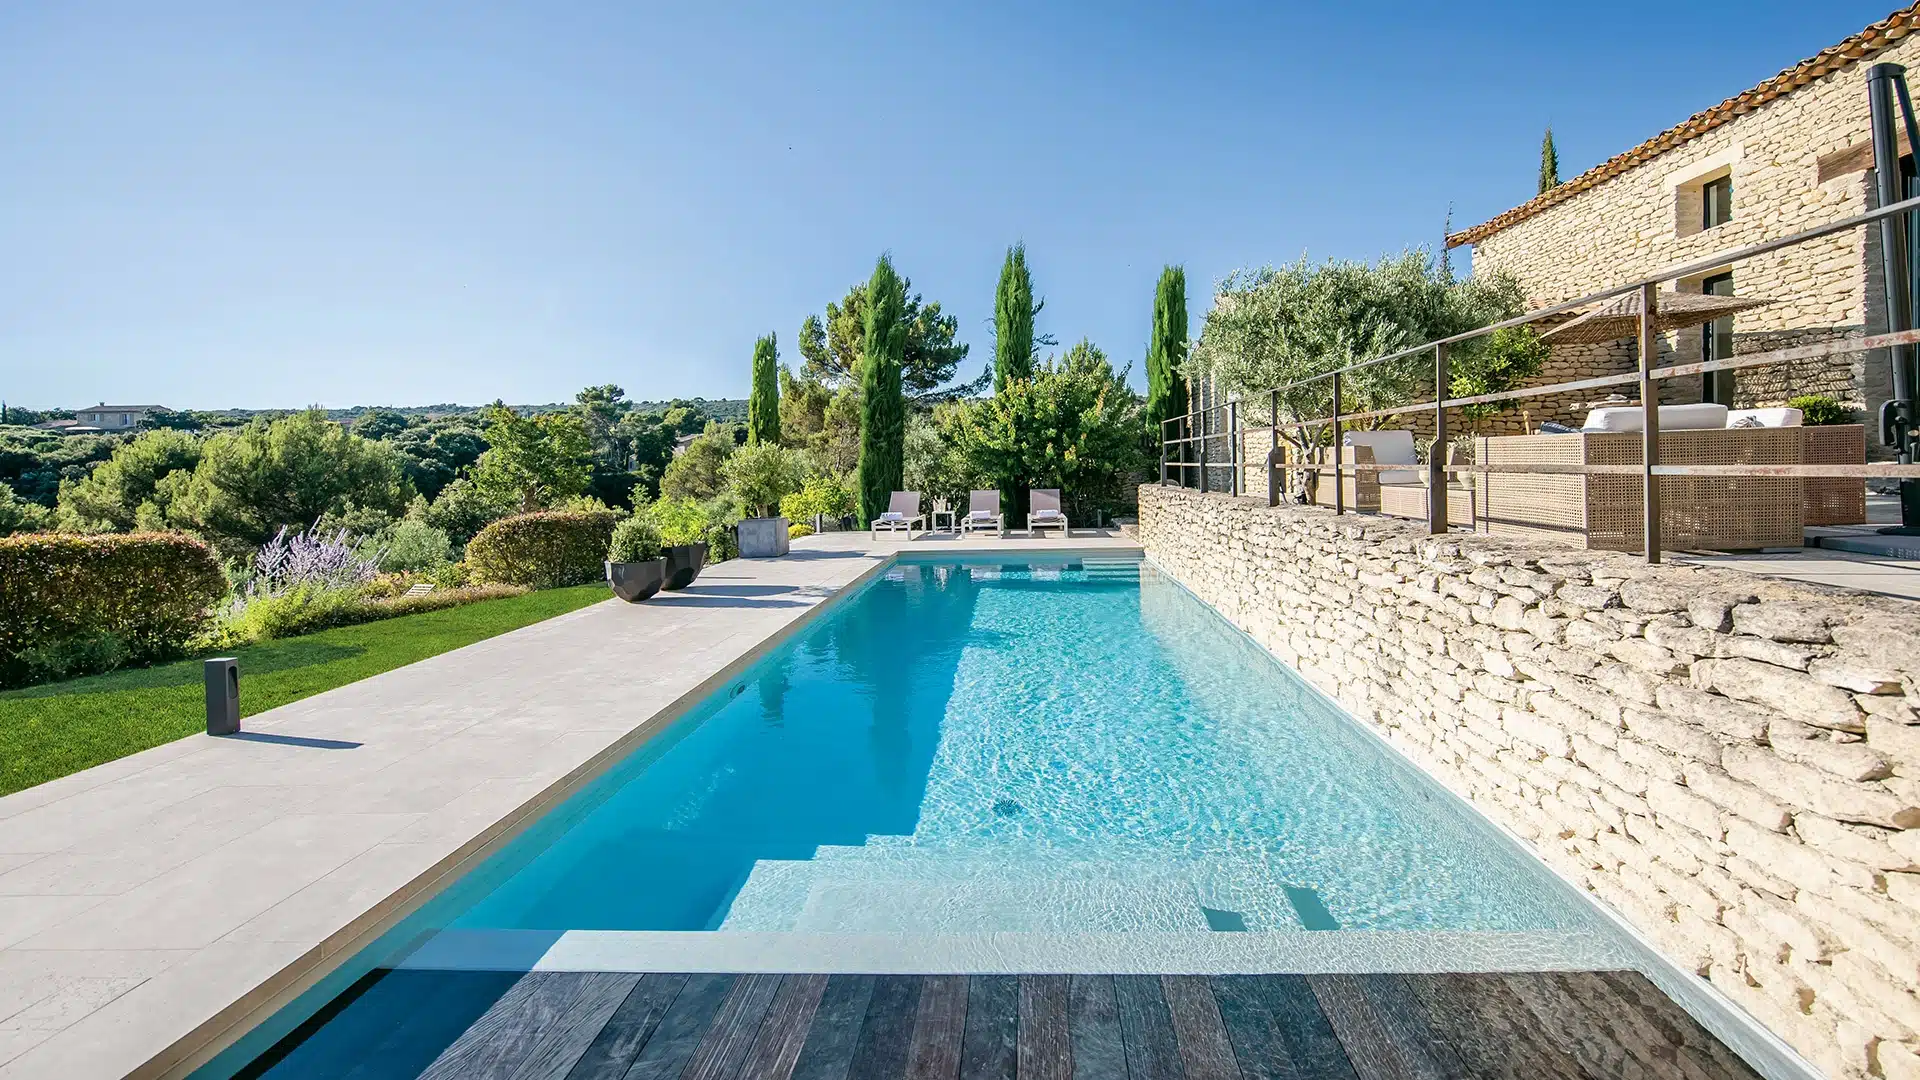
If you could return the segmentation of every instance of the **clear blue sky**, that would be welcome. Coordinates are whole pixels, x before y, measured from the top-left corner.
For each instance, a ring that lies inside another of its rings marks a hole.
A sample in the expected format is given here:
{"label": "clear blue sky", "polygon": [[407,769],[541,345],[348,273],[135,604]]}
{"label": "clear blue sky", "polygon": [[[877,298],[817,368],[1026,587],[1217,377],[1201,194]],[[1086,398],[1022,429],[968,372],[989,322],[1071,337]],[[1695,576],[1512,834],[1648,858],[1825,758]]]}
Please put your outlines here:
{"label": "clear blue sky", "polygon": [[1438,239],[1449,202],[1463,228],[1531,195],[1542,126],[1553,123],[1567,177],[1887,15],[1893,0],[1806,0],[1703,7],[1676,23],[1672,3],[1559,4],[1209,3],[947,3],[556,5],[16,3],[0,5],[0,396],[30,407],[152,402],[192,408],[565,400],[583,385],[617,381],[636,397],[743,395],[752,339],[772,329],[791,363],[797,326],[890,251],[917,288],[958,315],[974,371],[990,356],[992,290],[1006,244],[1024,238],[1046,308],[1040,326],[1067,343],[1085,334],[1140,374],[1154,279],[1164,262],[1187,266],[1196,334],[1214,281],[1236,267],[1323,257],[1369,257]]}

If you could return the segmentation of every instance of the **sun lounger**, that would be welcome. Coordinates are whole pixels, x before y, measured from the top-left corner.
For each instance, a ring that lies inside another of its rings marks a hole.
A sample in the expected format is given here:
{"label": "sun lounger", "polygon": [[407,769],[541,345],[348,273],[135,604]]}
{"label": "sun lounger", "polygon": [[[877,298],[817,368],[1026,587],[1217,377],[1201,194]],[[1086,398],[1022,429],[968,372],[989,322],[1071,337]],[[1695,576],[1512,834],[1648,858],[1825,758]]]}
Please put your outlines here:
{"label": "sun lounger", "polygon": [[920,493],[895,491],[891,494],[889,510],[870,521],[872,539],[877,539],[878,532],[883,529],[890,531],[906,530],[910,538],[916,527],[924,531],[926,518],[919,511]]}
{"label": "sun lounger", "polygon": [[963,534],[990,528],[1003,537],[1005,533],[1005,515],[1001,512],[999,491],[995,490],[977,491],[970,492],[970,509],[961,522],[961,530]]}
{"label": "sun lounger", "polygon": [[1027,527],[1030,536],[1046,528],[1058,528],[1063,537],[1070,535],[1070,527],[1066,516],[1061,508],[1061,492],[1057,489],[1033,489],[1030,494],[1030,510]]}

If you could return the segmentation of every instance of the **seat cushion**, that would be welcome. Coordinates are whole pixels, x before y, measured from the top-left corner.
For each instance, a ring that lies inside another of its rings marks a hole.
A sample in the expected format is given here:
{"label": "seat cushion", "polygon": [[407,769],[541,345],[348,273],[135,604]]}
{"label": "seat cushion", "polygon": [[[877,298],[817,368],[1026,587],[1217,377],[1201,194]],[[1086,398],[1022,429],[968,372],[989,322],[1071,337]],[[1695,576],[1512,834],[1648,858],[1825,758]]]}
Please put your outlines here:
{"label": "seat cushion", "polygon": [[1414,464],[1417,460],[1412,431],[1396,429],[1384,429],[1375,431],[1356,431],[1345,433],[1341,442],[1347,446],[1365,446],[1372,449],[1377,464]]}
{"label": "seat cushion", "polygon": [[1735,410],[1728,412],[1727,427],[1802,427],[1804,415],[1801,409],[1784,407],[1774,408]]}
{"label": "seat cushion", "polygon": [[[1659,423],[1662,430],[1692,430],[1717,429],[1727,427],[1727,406],[1710,403],[1658,406]],[[1637,432],[1642,430],[1642,414],[1639,406],[1597,408],[1589,412],[1582,429],[1587,432]]]}
{"label": "seat cushion", "polygon": [[1377,474],[1378,482],[1383,485],[1418,485],[1422,483],[1422,477],[1418,471],[1406,470],[1387,470]]}

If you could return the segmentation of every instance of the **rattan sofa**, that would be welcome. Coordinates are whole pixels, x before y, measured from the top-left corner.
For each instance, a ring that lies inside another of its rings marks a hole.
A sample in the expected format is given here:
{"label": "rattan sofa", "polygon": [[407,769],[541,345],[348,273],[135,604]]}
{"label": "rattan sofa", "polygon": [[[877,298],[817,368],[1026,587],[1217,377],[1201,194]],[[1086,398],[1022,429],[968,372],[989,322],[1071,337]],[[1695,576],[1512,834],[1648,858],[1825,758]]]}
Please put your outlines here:
{"label": "rattan sofa", "polygon": [[[1642,479],[1638,474],[1540,474],[1480,473],[1476,529],[1491,534],[1561,539],[1595,549],[1637,552],[1643,550]],[[1660,483],[1663,545],[1669,549],[1736,550],[1802,546],[1806,513],[1806,480],[1781,477],[1662,477]],[[1806,461],[1806,427],[1761,427],[1662,431],[1658,439],[1663,464],[1797,464]],[[1641,461],[1642,434],[1635,432],[1580,432],[1563,434],[1477,438],[1475,460],[1490,467],[1538,465],[1638,465]]]}

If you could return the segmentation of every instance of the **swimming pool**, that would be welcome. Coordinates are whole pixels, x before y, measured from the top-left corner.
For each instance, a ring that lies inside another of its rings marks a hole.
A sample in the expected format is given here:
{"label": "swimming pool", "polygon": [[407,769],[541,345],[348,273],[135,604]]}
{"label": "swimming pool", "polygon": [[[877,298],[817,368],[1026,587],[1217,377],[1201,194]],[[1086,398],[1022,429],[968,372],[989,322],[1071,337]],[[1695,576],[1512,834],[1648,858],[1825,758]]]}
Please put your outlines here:
{"label": "swimming pool", "polygon": [[1621,966],[1614,934],[1586,900],[1150,564],[1111,554],[975,559],[900,557],[483,864],[383,943],[377,965],[415,969],[746,970],[716,966],[660,967],[660,950],[746,940],[745,960],[780,970],[1474,970],[1522,955],[1527,968]]}

